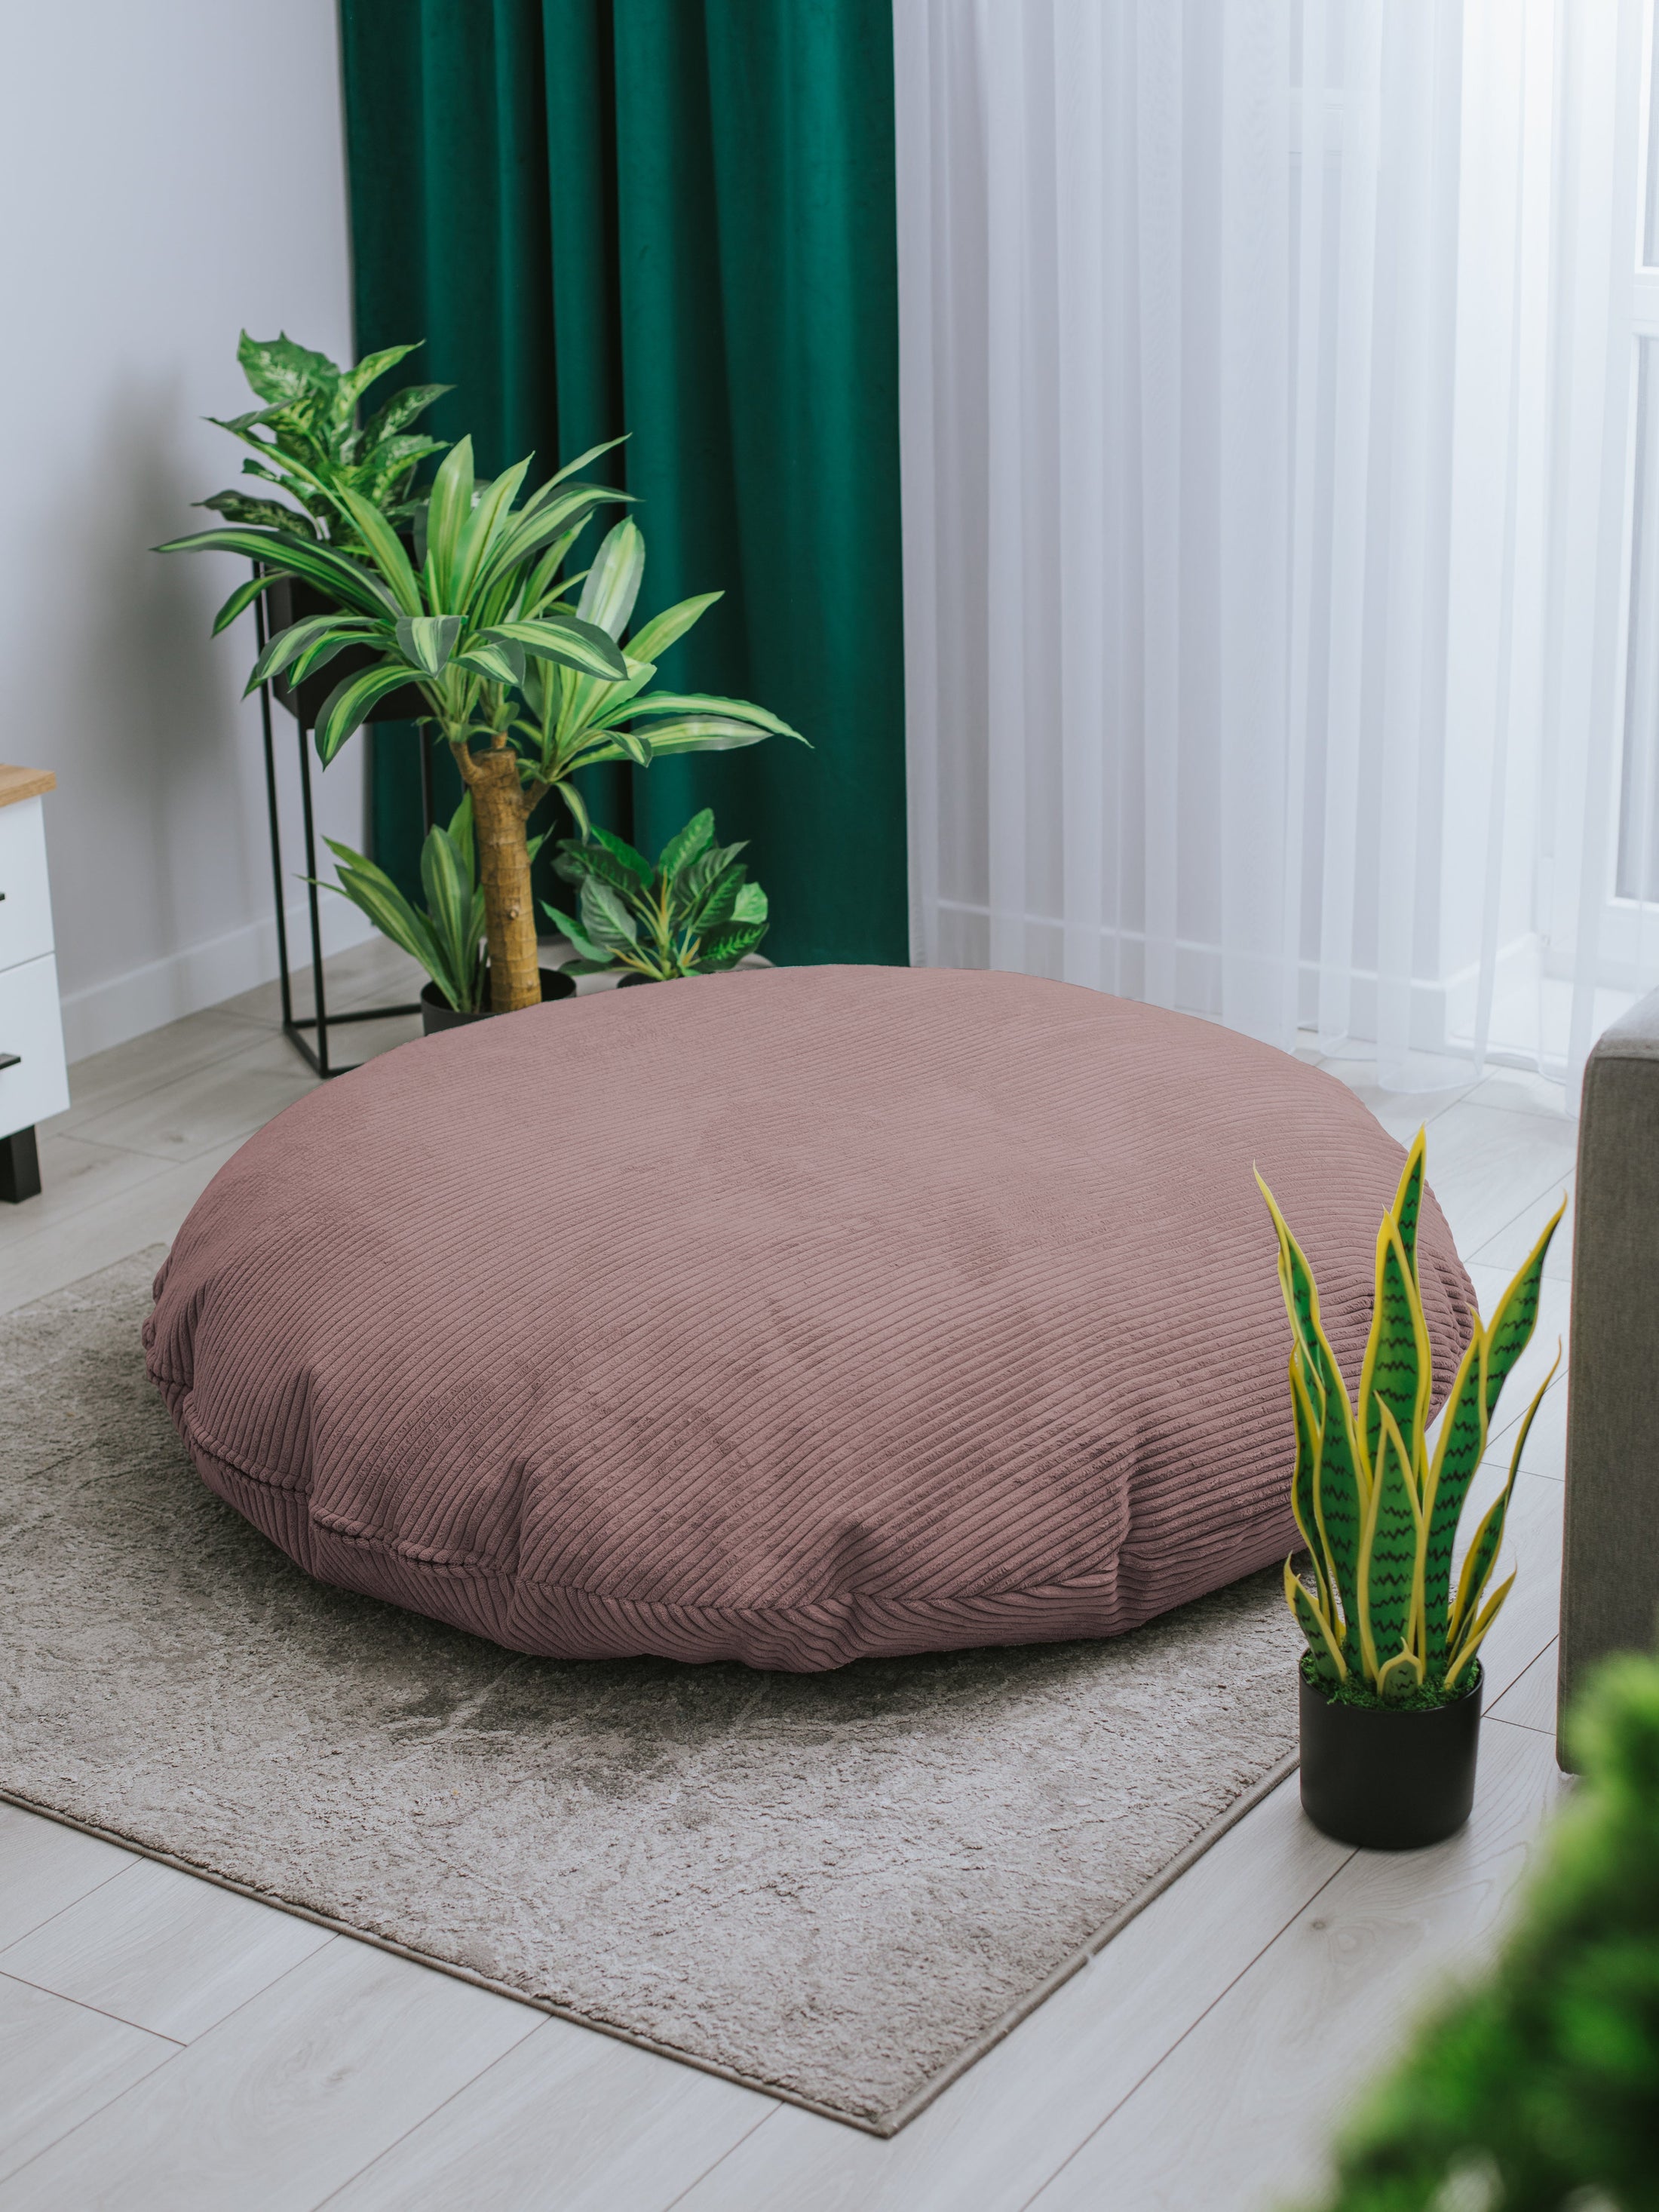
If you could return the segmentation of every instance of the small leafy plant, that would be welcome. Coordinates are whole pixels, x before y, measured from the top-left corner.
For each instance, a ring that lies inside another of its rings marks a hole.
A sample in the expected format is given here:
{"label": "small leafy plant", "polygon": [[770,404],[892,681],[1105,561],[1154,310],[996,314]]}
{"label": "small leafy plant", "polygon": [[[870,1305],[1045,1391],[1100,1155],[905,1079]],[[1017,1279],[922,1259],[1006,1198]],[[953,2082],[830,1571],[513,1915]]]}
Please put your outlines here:
{"label": "small leafy plant", "polygon": [[665,846],[653,866],[625,841],[599,827],[585,841],[563,840],[556,848],[555,868],[566,881],[580,885],[579,921],[548,904],[544,909],[577,952],[570,972],[586,975],[623,968],[650,980],[667,980],[729,969],[758,947],[768,928],[768,898],[738,860],[747,841],[724,847],[715,844],[714,813],[706,808],[690,819]]}
{"label": "small leafy plant", "polygon": [[1565,1203],[1552,1218],[1486,1325],[1479,1319],[1448,1394],[1437,1443],[1428,1449],[1432,1361],[1417,1276],[1417,1230],[1423,1187],[1425,1136],[1420,1129],[1377,1238],[1373,1314],[1356,1401],[1352,1401],[1322,1324],[1313,1273],[1264,1181],[1256,1176],[1278,1232],[1279,1281],[1294,1339],[1289,1370],[1297,1450],[1292,1498],[1296,1523],[1314,1564],[1311,1589],[1285,1562],[1285,1598],[1307,1640],[1304,1673],[1345,1702],[1434,1706],[1468,1690],[1476,1655],[1515,1578],[1486,1595],[1527,1436],[1560,1357],[1530,1402],[1511,1456],[1507,1483],[1470,1541],[1454,1595],[1450,1580],[1460,1520],[1503,1384],[1534,1334],[1544,1260]]}
{"label": "small leafy plant", "polygon": [[237,357],[261,407],[231,419],[209,418],[253,448],[258,459],[244,460],[242,473],[275,486],[295,504],[228,489],[198,503],[234,523],[271,527],[336,544],[359,544],[360,534],[338,501],[347,490],[397,522],[412,520],[415,510],[405,504],[412,473],[422,457],[445,450],[442,442],[410,431],[422,412],[452,386],[434,383],[409,386],[396,393],[367,423],[358,423],[359,404],[370,386],[417,347],[402,344],[375,352],[348,370],[281,334],[273,341],[255,341],[243,331]]}
{"label": "small leafy plant", "polygon": [[[358,906],[379,930],[420,963],[453,1008],[464,1012],[482,1012],[486,969],[484,896],[477,874],[471,793],[465,793],[447,826],[436,825],[428,832],[422,851],[421,872],[426,907],[416,908],[379,866],[340,841],[325,839],[337,860],[339,883],[332,886]],[[528,841],[532,861],[544,839]]]}

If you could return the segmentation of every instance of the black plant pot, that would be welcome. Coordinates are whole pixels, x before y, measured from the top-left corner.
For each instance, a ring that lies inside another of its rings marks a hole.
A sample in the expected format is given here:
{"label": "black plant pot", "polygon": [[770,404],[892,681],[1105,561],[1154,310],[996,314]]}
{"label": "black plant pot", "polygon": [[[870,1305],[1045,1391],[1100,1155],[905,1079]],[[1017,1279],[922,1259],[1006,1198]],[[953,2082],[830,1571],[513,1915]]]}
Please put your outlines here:
{"label": "black plant pot", "polygon": [[[283,674],[273,679],[271,690],[278,703],[313,729],[330,693],[343,678],[377,664],[383,656],[370,648],[348,647],[295,690]],[[334,611],[336,604],[313,586],[295,578],[279,578],[266,594],[267,635],[271,636],[301,619]],[[429,711],[418,690],[412,684],[400,688],[376,703],[367,718],[370,722],[410,721]]]}
{"label": "black plant pot", "polygon": [[1478,1663],[1469,1688],[1444,1706],[1424,1711],[1393,1711],[1358,1706],[1331,1699],[1303,1676],[1300,1680],[1301,1797],[1304,1811],[1316,1826],[1337,1841],[1370,1850],[1405,1850],[1439,1843],[1459,1831],[1469,1818],[1474,1795],[1483,1675]]}
{"label": "black plant pot", "polygon": [[[478,1012],[465,1012],[454,1009],[443,996],[434,982],[428,981],[420,993],[422,1032],[426,1036],[493,1018],[495,1011],[487,1006]],[[574,994],[576,986],[575,978],[564,971],[539,969],[543,1004]],[[489,970],[485,972],[484,995],[487,1002],[489,990]]]}

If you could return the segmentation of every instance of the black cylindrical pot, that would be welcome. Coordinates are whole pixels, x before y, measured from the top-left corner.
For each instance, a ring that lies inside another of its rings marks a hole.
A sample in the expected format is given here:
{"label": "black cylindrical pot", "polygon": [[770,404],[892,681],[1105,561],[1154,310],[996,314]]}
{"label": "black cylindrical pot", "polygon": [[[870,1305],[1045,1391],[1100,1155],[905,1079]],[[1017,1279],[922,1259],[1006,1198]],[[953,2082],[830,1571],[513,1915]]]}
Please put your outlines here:
{"label": "black cylindrical pot", "polygon": [[[299,715],[307,728],[313,728],[327,696],[342,679],[378,664],[384,656],[369,647],[348,647],[295,690],[283,672],[271,681],[274,698],[289,713]],[[302,580],[285,576],[276,580],[266,594],[268,636],[303,619],[335,610],[337,603]],[[411,684],[398,689],[374,704],[366,718],[369,722],[411,721],[431,712],[418,690]]]}
{"label": "black cylindrical pot", "polygon": [[1443,1707],[1417,1711],[1362,1707],[1332,1699],[1302,1675],[1300,1681],[1301,1795],[1304,1809],[1316,1826],[1334,1839],[1361,1848],[1386,1850],[1412,1850],[1440,1842],[1459,1831],[1469,1818],[1474,1794],[1483,1677],[1478,1664],[1470,1687]]}
{"label": "black cylindrical pot", "polygon": [[[489,990],[489,972],[486,969],[484,985],[485,1006],[477,1012],[463,1012],[452,1006],[434,982],[428,981],[420,993],[422,1032],[426,1036],[494,1018],[494,1010],[487,1004]],[[576,986],[575,978],[563,970],[539,969],[543,1003],[574,995]]]}

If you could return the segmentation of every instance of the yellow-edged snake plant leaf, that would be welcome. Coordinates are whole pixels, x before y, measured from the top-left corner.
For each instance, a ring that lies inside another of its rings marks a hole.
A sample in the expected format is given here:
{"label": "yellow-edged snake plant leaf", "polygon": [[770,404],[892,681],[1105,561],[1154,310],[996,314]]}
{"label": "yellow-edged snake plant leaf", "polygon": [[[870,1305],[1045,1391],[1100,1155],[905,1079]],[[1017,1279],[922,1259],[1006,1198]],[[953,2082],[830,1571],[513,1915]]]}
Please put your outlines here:
{"label": "yellow-edged snake plant leaf", "polygon": [[1337,1602],[1334,1591],[1334,1577],[1317,1513],[1316,1490],[1322,1440],[1319,1425],[1303,1374],[1300,1353],[1293,1349],[1288,1366],[1297,1443],[1297,1455],[1292,1489],[1292,1510],[1299,1532],[1313,1561],[1321,1608],[1334,1624],[1337,1620]]}
{"label": "yellow-edged snake plant leaf", "polygon": [[1289,1559],[1284,1567],[1286,1601],[1306,1640],[1316,1673],[1322,1680],[1334,1682],[1345,1680],[1348,1670],[1339,1643],[1326,1616],[1295,1573]]}
{"label": "yellow-edged snake plant leaf", "polygon": [[1440,1432],[1425,1488],[1425,1530],[1424,1569],[1425,1658],[1431,1676],[1439,1676],[1447,1658],[1450,1572],[1458,1526],[1470,1483],[1484,1454],[1488,1426],[1485,1373],[1488,1337],[1478,1317],[1474,1334],[1459,1366],[1442,1418]]}
{"label": "yellow-edged snake plant leaf", "polygon": [[1425,1176],[1426,1140],[1425,1128],[1421,1126],[1409,1149],[1407,1162],[1389,1210],[1396,1223],[1409,1270],[1414,1283],[1418,1280],[1416,1244]]}
{"label": "yellow-edged snake plant leaf", "polygon": [[1368,1459],[1376,1463],[1382,1407],[1386,1407],[1406,1437],[1419,1435],[1430,1401],[1431,1373],[1429,1342],[1418,1289],[1395,1218],[1385,1213],[1376,1243],[1372,1322],[1364,1358],[1358,1396],[1358,1419]]}
{"label": "yellow-edged snake plant leaf", "polygon": [[1317,1292],[1310,1268],[1260,1173],[1255,1177],[1272,1215],[1280,1243],[1280,1285],[1320,1426],[1319,1471],[1315,1491],[1316,1520],[1336,1587],[1343,1618],[1352,1629],[1358,1624],[1359,1599],[1358,1550],[1368,1478],[1357,1448],[1357,1438],[1344,1382],[1320,1320]]}
{"label": "yellow-edged snake plant leaf", "polygon": [[1380,1419],[1378,1448],[1360,1545],[1360,1651],[1366,1675],[1379,1683],[1384,1668],[1407,1646],[1413,1619],[1422,1512],[1413,1479],[1409,1450],[1389,1408],[1379,1400]]}
{"label": "yellow-edged snake plant leaf", "polygon": [[1486,1633],[1505,1600],[1516,1578],[1513,1572],[1492,1595],[1471,1629],[1458,1643],[1445,1677],[1445,1689],[1451,1691],[1464,1671],[1473,1662]]}
{"label": "yellow-edged snake plant leaf", "polygon": [[1489,1346],[1486,1365],[1486,1404],[1489,1419],[1504,1381],[1531,1338],[1540,1304],[1542,1270],[1550,1243],[1565,1212],[1566,1202],[1565,1197],[1541,1233],[1531,1253],[1504,1293],[1487,1329]]}

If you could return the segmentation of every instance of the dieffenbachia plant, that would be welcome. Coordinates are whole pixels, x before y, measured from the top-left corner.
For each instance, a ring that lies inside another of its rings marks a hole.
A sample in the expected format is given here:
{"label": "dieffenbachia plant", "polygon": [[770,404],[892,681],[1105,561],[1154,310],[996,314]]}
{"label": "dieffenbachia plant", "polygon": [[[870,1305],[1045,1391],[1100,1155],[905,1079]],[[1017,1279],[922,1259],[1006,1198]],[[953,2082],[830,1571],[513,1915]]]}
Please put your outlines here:
{"label": "dieffenbachia plant", "polygon": [[1356,1398],[1352,1401],[1322,1327],[1314,1275],[1264,1181],[1256,1176],[1278,1232],[1279,1281],[1293,1336],[1289,1372],[1297,1449],[1291,1503],[1297,1528],[1313,1563],[1310,1589],[1285,1562],[1285,1598],[1306,1639],[1310,1676],[1350,1698],[1443,1703],[1468,1688],[1477,1653],[1515,1578],[1487,1594],[1525,1442],[1560,1355],[1531,1401],[1516,1437],[1505,1486],[1470,1540],[1454,1591],[1451,1575],[1461,1515],[1484,1452],[1499,1391],[1534,1331],[1544,1259],[1565,1207],[1565,1200],[1485,1324],[1476,1314],[1473,1336],[1449,1390],[1437,1439],[1431,1451],[1431,1357],[1417,1273],[1417,1229],[1423,1188],[1425,1136],[1419,1131],[1377,1237],[1373,1315]]}
{"label": "dieffenbachia plant", "polygon": [[275,486],[295,504],[229,489],[198,503],[234,524],[288,529],[328,542],[356,544],[358,535],[338,504],[338,494],[348,489],[395,520],[404,520],[410,481],[421,459],[445,449],[442,441],[411,431],[421,413],[453,386],[430,383],[404,387],[364,423],[358,423],[359,406],[369,387],[417,348],[418,343],[386,348],[347,369],[281,334],[271,341],[254,341],[243,331],[237,356],[261,408],[230,419],[209,418],[252,447],[258,458],[243,461],[242,474]]}
{"label": "dieffenbachia plant", "polygon": [[548,904],[544,908],[578,956],[569,967],[576,974],[606,972],[618,966],[650,980],[667,980],[729,969],[759,945],[768,927],[768,898],[738,859],[746,844],[715,845],[714,812],[705,808],[670,839],[653,866],[626,842],[600,828],[582,842],[562,841],[556,849],[555,868],[564,879],[580,886],[579,921]]}
{"label": "dieffenbachia plant", "polygon": [[[578,767],[618,757],[645,765],[659,751],[720,750],[795,731],[748,702],[646,692],[658,653],[684,632],[717,594],[684,603],[641,627],[625,653],[618,642],[637,592],[644,550],[637,532],[611,531],[586,577],[561,578],[563,562],[595,509],[627,495],[570,477],[609,446],[591,448],[517,507],[528,458],[481,489],[475,485],[471,439],[462,439],[441,464],[415,531],[417,560],[412,560],[388,519],[345,487],[331,495],[362,539],[356,551],[321,544],[281,527],[222,527],[171,542],[158,550],[223,550],[247,556],[261,568],[228,597],[213,623],[216,635],[284,574],[313,582],[335,605],[276,634],[253,665],[247,691],[285,670],[295,685],[349,647],[377,656],[335,686],[319,712],[314,739],[325,766],[383,696],[413,682],[471,793],[486,918],[492,1009],[500,1012],[539,1003],[540,986],[526,822],[537,805],[554,789],[586,821],[571,776]],[[563,604],[580,580],[585,586],[577,608]]]}

